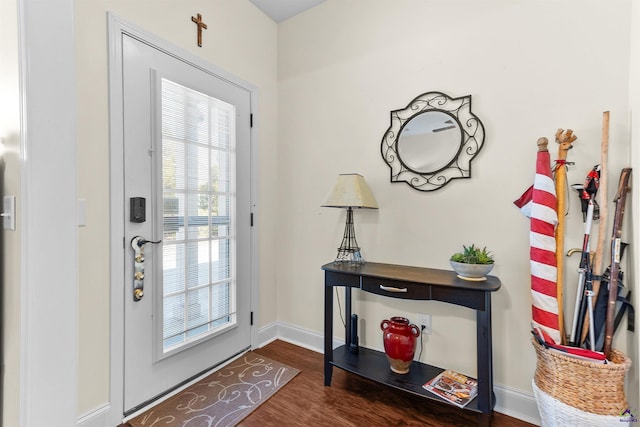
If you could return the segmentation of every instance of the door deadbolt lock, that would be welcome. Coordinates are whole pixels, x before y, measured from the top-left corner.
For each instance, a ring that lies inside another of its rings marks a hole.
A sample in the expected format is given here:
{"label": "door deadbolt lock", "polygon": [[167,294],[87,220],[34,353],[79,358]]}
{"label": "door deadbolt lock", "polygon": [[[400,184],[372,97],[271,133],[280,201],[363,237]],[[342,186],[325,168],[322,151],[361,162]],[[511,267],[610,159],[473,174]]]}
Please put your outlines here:
{"label": "door deadbolt lock", "polygon": [[156,244],[161,243],[161,240],[155,241],[147,240],[140,236],[134,236],[131,241],[131,246],[134,251],[134,262],[133,285],[133,300],[136,302],[140,301],[144,295],[144,263],[145,259],[144,252],[144,247],[146,243]]}

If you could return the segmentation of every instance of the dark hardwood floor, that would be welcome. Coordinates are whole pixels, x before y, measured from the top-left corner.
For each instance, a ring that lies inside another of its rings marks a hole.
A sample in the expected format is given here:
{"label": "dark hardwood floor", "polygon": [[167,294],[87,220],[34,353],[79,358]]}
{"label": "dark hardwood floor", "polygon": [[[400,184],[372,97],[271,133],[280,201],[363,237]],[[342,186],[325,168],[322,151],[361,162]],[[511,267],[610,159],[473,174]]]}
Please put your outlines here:
{"label": "dark hardwood floor", "polygon": [[[284,387],[241,422],[239,427],[283,427],[294,426],[317,427],[380,427],[403,426],[444,427],[464,427],[477,425],[475,415],[444,403],[435,402],[392,389],[334,367],[331,387],[325,387],[323,375],[323,355],[316,352],[279,340],[277,340],[255,351],[255,352],[300,370],[299,374]],[[492,427],[529,427],[534,425],[495,412],[492,417]]]}
{"label": "dark hardwood floor", "polygon": [[[323,386],[323,355],[291,344],[278,340],[254,351],[260,354],[296,368],[301,371],[290,383],[279,391],[238,425],[244,427],[283,426],[351,426],[356,427],[421,426],[443,427],[460,426],[473,426],[476,422],[475,415],[443,403],[434,402],[392,389],[336,368],[333,371],[332,385],[328,387]],[[492,418],[492,427],[528,427],[533,425],[495,412]]]}

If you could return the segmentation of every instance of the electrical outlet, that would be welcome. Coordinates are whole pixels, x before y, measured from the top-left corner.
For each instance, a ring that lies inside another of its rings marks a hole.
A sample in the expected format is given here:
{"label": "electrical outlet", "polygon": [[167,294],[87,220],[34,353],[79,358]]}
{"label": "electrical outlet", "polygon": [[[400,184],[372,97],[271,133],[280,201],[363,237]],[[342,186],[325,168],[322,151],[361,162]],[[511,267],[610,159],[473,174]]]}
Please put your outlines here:
{"label": "electrical outlet", "polygon": [[431,315],[429,314],[418,314],[417,317],[417,326],[419,326],[420,327],[422,332],[428,335],[432,334],[432,322]]}

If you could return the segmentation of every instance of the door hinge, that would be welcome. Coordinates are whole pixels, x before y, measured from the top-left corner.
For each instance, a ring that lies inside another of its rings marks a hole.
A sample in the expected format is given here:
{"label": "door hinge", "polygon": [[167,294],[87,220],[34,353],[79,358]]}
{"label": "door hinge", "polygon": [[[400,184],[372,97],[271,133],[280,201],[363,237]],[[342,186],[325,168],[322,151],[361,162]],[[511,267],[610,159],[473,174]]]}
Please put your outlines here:
{"label": "door hinge", "polygon": [[253,323],[253,317],[254,319],[253,310],[250,314],[250,324],[252,327]]}
{"label": "door hinge", "polygon": [[252,129],[253,125],[253,115],[251,112],[250,117],[250,126]]}
{"label": "door hinge", "polygon": [[253,227],[254,225],[254,215],[252,212],[250,215],[250,226]]}

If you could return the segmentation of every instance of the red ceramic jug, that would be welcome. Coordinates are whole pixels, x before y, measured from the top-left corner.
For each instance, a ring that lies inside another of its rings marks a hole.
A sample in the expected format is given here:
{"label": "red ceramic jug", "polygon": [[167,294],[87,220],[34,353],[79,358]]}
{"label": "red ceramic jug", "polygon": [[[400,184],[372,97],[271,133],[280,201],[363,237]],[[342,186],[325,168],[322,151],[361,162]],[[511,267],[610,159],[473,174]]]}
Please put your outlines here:
{"label": "red ceramic jug", "polygon": [[383,340],[385,352],[390,363],[390,367],[393,372],[400,374],[405,374],[409,372],[409,368],[414,356],[416,345],[416,339],[420,334],[419,328],[414,324],[410,324],[409,320],[403,317],[392,317],[388,320],[383,320],[380,326],[383,332]]}

